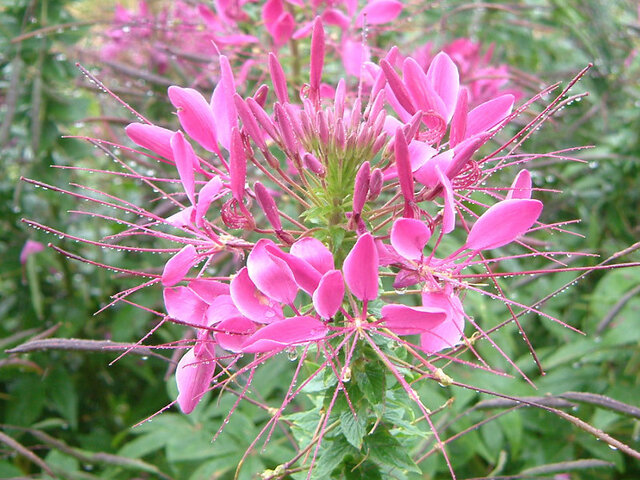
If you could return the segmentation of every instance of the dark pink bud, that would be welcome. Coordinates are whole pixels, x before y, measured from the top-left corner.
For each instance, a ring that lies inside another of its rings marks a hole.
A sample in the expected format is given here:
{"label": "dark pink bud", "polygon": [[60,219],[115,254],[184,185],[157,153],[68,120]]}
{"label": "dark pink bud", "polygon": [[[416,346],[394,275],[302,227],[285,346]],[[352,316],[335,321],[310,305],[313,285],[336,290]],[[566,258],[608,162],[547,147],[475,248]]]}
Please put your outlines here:
{"label": "dark pink bud", "polygon": [[414,138],[419,129],[422,122],[423,115],[423,111],[417,111],[410,120],[408,124],[406,124],[403,128],[404,133],[407,143],[411,142]]}
{"label": "dark pink bud", "polygon": [[301,112],[297,105],[290,104],[286,104],[284,107],[287,115],[296,135],[298,139],[302,139],[306,137],[305,136],[301,121],[300,122]]}
{"label": "dark pink bud", "polygon": [[274,108],[275,112],[275,119],[280,131],[282,139],[286,148],[288,151],[289,155],[295,155],[298,151],[298,146],[294,132],[289,118],[284,109],[280,103],[276,103]]}
{"label": "dark pink bud", "polygon": [[341,78],[338,83],[336,89],[334,101],[334,105],[335,113],[336,117],[341,118],[344,112],[345,92],[346,90],[344,78]]}
{"label": "dark pink bud", "polygon": [[370,163],[367,161],[362,164],[357,173],[354,184],[353,205],[353,213],[357,215],[361,213],[367,198],[369,190],[370,178]]}
{"label": "dark pink bud", "polygon": [[408,144],[400,126],[396,131],[394,148],[396,165],[398,174],[398,178],[400,185],[402,194],[405,200],[405,216],[412,216],[408,207],[414,202],[413,177],[409,157]]}
{"label": "dark pink bud", "polygon": [[229,169],[230,181],[230,189],[235,200],[242,202],[244,195],[246,176],[247,160],[245,154],[241,135],[236,126],[231,130],[231,143]]}
{"label": "dark pink bud", "polygon": [[305,153],[303,157],[303,162],[304,166],[320,177],[324,177],[326,171],[324,166],[315,156],[310,153]]}
{"label": "dark pink bud", "polygon": [[282,227],[278,210],[274,200],[265,187],[259,182],[254,183],[254,190],[256,197],[258,203],[264,212],[267,219],[276,231],[282,230]]}
{"label": "dark pink bud", "polygon": [[168,159],[173,160],[173,152],[170,143],[171,136],[175,133],[172,131],[158,126],[136,123],[132,123],[125,128],[126,134],[132,141],[138,145],[148,149]]}
{"label": "dark pink bud", "polygon": [[319,95],[325,52],[325,36],[321,18],[317,17],[314,23],[311,46],[310,73],[310,93],[311,99],[315,102],[319,101]]}
{"label": "dark pink bud", "polygon": [[335,126],[335,130],[334,134],[336,145],[339,149],[344,149],[345,145],[345,134],[344,125],[341,118],[336,121]]}
{"label": "dark pink bud", "polygon": [[258,122],[262,127],[269,135],[272,139],[278,141],[276,140],[280,139],[274,124],[269,116],[258,102],[252,98],[247,98],[246,103],[256,118]]}
{"label": "dark pink bud", "polygon": [[288,103],[289,101],[288,91],[286,82],[286,78],[282,67],[277,58],[273,53],[269,53],[269,60],[268,60],[271,77],[278,101],[283,104]]}
{"label": "dark pink bud", "polygon": [[234,96],[235,105],[239,116],[247,133],[258,146],[262,150],[266,150],[266,146],[263,134],[259,127],[255,117],[243,99],[236,93]]}
{"label": "dark pink bud", "polygon": [[409,114],[413,115],[416,111],[413,105],[410,95],[401,79],[392,66],[387,60],[384,59],[380,61],[380,65],[390,86],[393,93],[400,104]]}
{"label": "dark pink bud", "polygon": [[325,116],[324,117],[324,113],[321,109],[317,114],[316,118],[320,140],[323,145],[327,145],[329,138],[329,131]]}
{"label": "dark pink bud", "polygon": [[464,139],[466,135],[468,108],[468,90],[465,88],[461,88],[459,93],[455,110],[452,118],[450,130],[449,143],[450,148],[454,147]]}
{"label": "dark pink bud", "polygon": [[369,184],[369,191],[368,200],[371,201],[375,200],[381,192],[383,185],[384,178],[382,170],[376,167],[372,172]]}
{"label": "dark pink bud", "polygon": [[264,84],[259,87],[254,95],[253,94],[253,98],[262,108],[265,105],[269,90],[269,87],[265,84]]}

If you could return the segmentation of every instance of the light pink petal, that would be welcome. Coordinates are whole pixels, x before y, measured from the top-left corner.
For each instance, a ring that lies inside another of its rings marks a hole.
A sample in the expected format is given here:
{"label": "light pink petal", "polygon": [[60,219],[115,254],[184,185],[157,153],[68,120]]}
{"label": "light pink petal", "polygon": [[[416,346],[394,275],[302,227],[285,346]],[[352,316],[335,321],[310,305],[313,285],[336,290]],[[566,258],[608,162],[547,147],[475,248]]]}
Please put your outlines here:
{"label": "light pink petal", "polygon": [[402,289],[416,284],[422,281],[419,274],[414,270],[407,270],[402,269],[398,273],[395,278],[392,286],[396,289]]}
{"label": "light pink petal", "polygon": [[316,311],[322,318],[330,318],[334,316],[342,304],[345,291],[343,276],[339,270],[332,270],[323,275],[317,288],[313,294],[313,304]]}
{"label": "light pink petal", "polygon": [[231,131],[234,126],[237,126],[237,114],[233,97],[236,92],[232,70],[228,58],[224,55],[220,55],[219,60],[221,72],[219,82],[215,88],[211,100],[211,105],[216,123],[218,139],[225,149],[229,150],[231,142]]}
{"label": "light pink petal", "polygon": [[269,254],[274,256],[286,263],[293,275],[297,285],[307,293],[312,294],[317,288],[322,276],[314,267],[305,260],[291,254],[287,253],[272,245],[268,245],[266,249]]}
{"label": "light pink petal", "polygon": [[215,280],[200,278],[189,282],[189,288],[202,298],[206,303],[210,304],[220,295],[229,295],[229,285]]}
{"label": "light pink petal", "polygon": [[196,207],[195,220],[197,226],[201,228],[204,222],[204,218],[211,204],[218,196],[222,187],[222,182],[217,175],[207,182],[201,189],[198,195]]}
{"label": "light pink petal", "polygon": [[423,250],[430,238],[432,233],[430,228],[421,221],[416,219],[399,218],[393,224],[390,235],[390,240],[393,247],[397,252],[405,258],[410,260],[417,261],[421,259],[423,255]]}
{"label": "light pink petal", "polygon": [[242,317],[241,313],[237,308],[230,295],[220,295],[214,299],[208,307],[205,314],[207,326],[212,326],[231,318]]}
{"label": "light pink petal", "polygon": [[184,247],[170,259],[165,265],[162,275],[162,283],[165,287],[174,285],[183,279],[191,268],[197,261],[197,251],[193,245],[188,245]]}
{"label": "light pink petal", "polygon": [[262,16],[264,23],[265,27],[270,34],[273,35],[273,31],[275,27],[275,23],[280,16],[284,12],[283,4],[282,0],[269,0],[264,3],[262,10]]}
{"label": "light pink petal", "polygon": [[333,25],[341,27],[341,29],[346,30],[349,28],[350,22],[350,18],[341,11],[333,8],[329,8],[322,13],[322,18],[324,22],[329,25]]}
{"label": "light pink petal", "polygon": [[416,140],[412,140],[409,144],[408,148],[409,152],[409,158],[412,172],[416,172],[421,167],[430,159],[437,154],[437,150],[424,142]]}
{"label": "light pink petal", "polygon": [[346,73],[353,76],[360,77],[362,64],[366,62],[370,61],[371,56],[369,47],[360,41],[354,40],[346,36],[341,45],[341,54],[342,60]]}
{"label": "light pink petal", "polygon": [[511,113],[514,102],[514,96],[510,94],[506,94],[484,103],[475,108],[468,114],[465,138],[473,137],[474,135],[488,131],[493,127],[503,120]]}
{"label": "light pink petal", "polygon": [[421,348],[427,352],[432,353],[448,348],[454,347],[459,344],[462,338],[464,326],[464,314],[461,302],[457,296],[448,294],[441,292],[423,293],[423,304],[440,307],[448,311],[447,317],[445,321],[428,332],[421,335]]}
{"label": "light pink petal", "polygon": [[362,9],[356,21],[356,27],[362,27],[365,21],[367,25],[377,25],[390,22],[397,18],[403,7],[402,2],[395,0],[378,0],[369,3],[367,6]]}
{"label": "light pink petal", "polygon": [[292,36],[295,29],[295,21],[292,15],[288,12],[283,12],[273,24],[272,35],[274,40],[274,44],[279,47],[285,44]]}
{"label": "light pink petal", "polygon": [[217,328],[223,332],[229,332],[227,333],[216,333],[215,336],[217,343],[224,349],[236,353],[242,352],[242,346],[246,341],[248,337],[256,331],[257,325],[250,320],[239,315],[238,317],[230,318],[217,325]]}
{"label": "light pink petal", "polygon": [[293,244],[290,249],[291,254],[306,261],[322,274],[334,269],[334,261],[332,253],[329,250],[321,241],[311,237],[304,237]]}
{"label": "light pink petal", "polygon": [[524,169],[519,172],[513,182],[506,196],[506,200],[513,199],[530,199],[532,191],[532,183],[531,176],[528,170]]}
{"label": "light pink petal", "polygon": [[183,129],[195,140],[202,146],[210,152],[218,151],[215,122],[213,112],[209,104],[203,96],[196,90],[189,88],[183,88],[176,86],[172,86],[168,88],[168,93],[171,103],[178,109],[177,114]]}
{"label": "light pink petal", "polygon": [[417,307],[398,304],[389,304],[382,307],[381,313],[385,326],[393,332],[399,335],[406,335],[417,334],[427,332],[444,322],[447,316],[446,310],[438,307],[425,306]]}
{"label": "light pink petal", "polygon": [[196,357],[193,347],[180,359],[176,369],[176,381],[179,393],[177,401],[183,413],[187,414],[191,412],[199,402],[202,396],[208,389],[212,380],[216,365],[214,347],[208,344],[205,348],[201,349],[199,357]]}
{"label": "light pink petal", "polygon": [[173,152],[170,143],[171,136],[175,133],[172,131],[158,126],[136,123],[132,123],[125,128],[126,134],[132,141],[138,145],[148,149],[168,159],[173,160]]}
{"label": "light pink petal", "polygon": [[454,147],[462,141],[466,137],[468,114],[468,90],[464,87],[460,89],[456,106],[451,122],[449,142],[450,148]]}
{"label": "light pink petal", "polygon": [[450,233],[455,228],[455,213],[453,189],[452,185],[449,179],[437,165],[436,167],[436,172],[444,190],[443,197],[444,195],[444,209],[442,225],[442,232],[446,234]]}
{"label": "light pink petal", "polygon": [[344,276],[346,284],[354,295],[361,300],[374,300],[378,295],[378,269],[379,261],[378,252],[373,238],[371,234],[365,232],[358,240],[344,261],[343,268]]}
{"label": "light pink petal", "polygon": [[446,113],[439,112],[445,118],[448,123],[451,119],[455,110],[458,96],[459,84],[459,76],[457,68],[449,56],[445,52],[441,52],[435,56],[430,65],[426,75],[430,85],[442,100],[446,108]]}
{"label": "light pink petal", "polygon": [[543,208],[542,202],[530,199],[512,199],[499,202],[488,209],[474,224],[469,234],[465,247],[475,251],[497,248],[511,242],[524,233],[536,222]]}
{"label": "light pink petal", "polygon": [[408,146],[403,131],[399,128],[396,132],[394,145],[395,161],[402,194],[405,200],[405,209],[404,216],[410,216],[410,212],[408,206],[414,199],[414,187],[413,174],[411,170],[411,166],[409,158]]}
{"label": "light pink petal", "polygon": [[181,131],[177,131],[171,138],[170,143],[172,148],[175,161],[178,172],[185,191],[192,205],[196,206],[194,187],[195,189],[194,163],[198,162],[192,147],[185,139]]}
{"label": "light pink petal", "polygon": [[258,323],[269,323],[281,319],[283,315],[281,306],[258,290],[250,278],[246,267],[243,267],[232,280],[230,286],[230,293],[234,303],[240,312],[245,316]]}
{"label": "light pink petal", "polygon": [[321,19],[319,16],[314,22],[311,45],[310,60],[310,83],[309,81],[311,99],[316,100],[319,93],[320,84],[322,75],[325,53],[325,34]]}
{"label": "light pink petal", "polygon": [[190,206],[170,216],[165,219],[167,223],[177,228],[189,228],[193,226],[192,218],[194,213],[194,207]]}
{"label": "light pink petal", "polygon": [[41,243],[30,239],[28,239],[25,243],[21,251],[19,258],[22,265],[26,263],[28,258],[32,255],[44,250],[45,246]]}
{"label": "light pink petal", "polygon": [[434,89],[421,66],[412,58],[408,56],[403,63],[403,78],[407,89],[416,107],[424,112],[434,111],[444,117],[447,113],[447,108],[443,100]]}
{"label": "light pink petal", "polygon": [[258,289],[269,297],[275,300],[289,305],[293,303],[298,291],[298,287],[290,268],[283,260],[273,255],[269,254],[266,247],[271,246],[275,247],[274,241],[264,238],[258,241],[253,248],[247,259],[247,268],[249,276]]}
{"label": "light pink petal", "polygon": [[262,328],[246,339],[241,351],[248,353],[260,353],[282,349],[288,346],[319,340],[325,337],[328,329],[324,323],[310,316],[300,316],[286,319],[272,323]]}
{"label": "light pink petal", "polygon": [[423,185],[429,187],[433,187],[441,182],[436,169],[438,168],[443,172],[448,172],[454,156],[454,150],[450,149],[443,152],[427,160],[414,174],[415,179]]}
{"label": "light pink petal", "polygon": [[194,325],[204,325],[204,315],[209,305],[201,299],[197,294],[187,287],[179,286],[172,288],[165,288],[163,293],[165,308],[169,316],[175,319]]}

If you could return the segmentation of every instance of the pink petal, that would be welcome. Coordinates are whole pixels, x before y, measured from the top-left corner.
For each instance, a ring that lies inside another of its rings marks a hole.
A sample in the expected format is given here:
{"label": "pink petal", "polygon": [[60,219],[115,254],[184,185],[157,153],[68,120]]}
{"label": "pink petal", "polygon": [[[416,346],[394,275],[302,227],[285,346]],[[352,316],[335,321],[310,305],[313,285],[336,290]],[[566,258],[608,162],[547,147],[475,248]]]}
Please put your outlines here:
{"label": "pink petal", "polygon": [[210,304],[220,295],[229,295],[229,285],[215,280],[200,278],[189,282],[189,288],[202,298],[206,303]]}
{"label": "pink petal", "polygon": [[25,243],[21,251],[19,258],[22,265],[26,263],[28,258],[32,255],[44,250],[45,246],[41,243],[30,239],[28,239]]}
{"label": "pink petal", "polygon": [[297,285],[307,293],[312,294],[317,288],[322,276],[317,270],[306,261],[289,253],[285,253],[274,245],[269,245],[265,248],[269,254],[278,258],[286,263],[293,275]]}
{"label": "pink petal", "polygon": [[415,219],[399,218],[393,224],[390,235],[390,240],[393,247],[398,253],[408,260],[419,261],[423,255],[423,250],[430,238],[432,233],[429,227],[419,220]]}
{"label": "pink petal", "polygon": [[288,87],[287,89],[286,77],[282,68],[282,67],[277,58],[271,51],[268,58],[269,68],[271,79],[277,98],[280,103],[284,104],[289,102]]}
{"label": "pink petal", "polygon": [[449,142],[449,147],[454,147],[462,141],[466,137],[468,114],[468,92],[467,88],[461,88],[459,92],[457,103],[451,122]]}
{"label": "pink petal", "polygon": [[409,216],[407,206],[410,203],[414,201],[414,187],[413,176],[409,159],[408,146],[402,129],[399,128],[396,130],[394,148],[396,166],[398,174],[398,178],[400,185],[402,194],[405,200],[405,216]]}
{"label": "pink petal", "polygon": [[182,286],[172,288],[165,288],[163,293],[165,308],[169,316],[180,321],[195,325],[204,325],[204,315],[209,305],[201,299],[199,296],[190,289]]}
{"label": "pink petal", "polygon": [[325,337],[328,329],[324,323],[310,316],[300,316],[286,319],[272,323],[262,328],[245,340],[242,351],[246,353],[261,353],[276,350],[280,350],[288,346],[319,340]]}
{"label": "pink petal", "polygon": [[370,163],[367,161],[360,166],[356,175],[354,183],[353,206],[353,212],[359,214],[361,213],[367,198],[369,190],[370,176]]}
{"label": "pink petal", "polygon": [[201,189],[198,195],[196,207],[195,220],[196,224],[199,228],[203,226],[205,216],[211,204],[218,196],[222,187],[222,182],[217,175],[207,182]]}
{"label": "pink petal", "polygon": [[437,167],[443,172],[448,172],[452,163],[454,156],[454,150],[447,150],[427,160],[414,174],[415,179],[423,185],[430,188],[440,184],[440,179],[437,173]]}
{"label": "pink petal", "polygon": [[373,238],[371,234],[365,232],[358,240],[344,261],[343,267],[344,277],[347,285],[353,294],[361,300],[374,300],[378,295],[378,252]]}
{"label": "pink petal", "polygon": [[366,25],[377,25],[390,22],[397,18],[403,7],[402,2],[395,0],[378,0],[369,3],[366,7],[363,8],[357,18],[356,23],[357,27],[361,28],[366,20]]}
{"label": "pink petal", "polygon": [[206,149],[211,152],[216,152],[218,149],[215,122],[212,109],[204,97],[196,90],[189,88],[183,88],[176,86],[172,86],[168,88],[168,93],[171,103],[178,109],[177,114],[183,129],[195,140]]}
{"label": "pink petal", "polygon": [[341,54],[342,60],[346,73],[356,77],[360,77],[363,63],[370,61],[371,56],[369,47],[360,41],[353,40],[347,37],[346,36],[341,45]]}
{"label": "pink petal", "polygon": [[274,44],[278,47],[284,45],[292,36],[295,29],[295,21],[292,15],[288,12],[283,12],[273,24],[272,35],[274,40]]}
{"label": "pink petal", "polygon": [[228,151],[230,149],[232,128],[237,125],[237,114],[233,97],[236,92],[232,70],[228,58],[224,55],[220,55],[219,60],[221,73],[219,82],[215,88],[211,100],[211,106],[216,123],[218,140]]}
{"label": "pink petal", "polygon": [[542,202],[530,199],[511,199],[499,202],[488,209],[474,224],[469,234],[465,247],[474,251],[497,248],[511,242],[524,233],[536,222],[543,208]]}
{"label": "pink petal", "polygon": [[337,9],[333,8],[329,8],[322,13],[322,18],[324,22],[329,25],[333,25],[341,27],[344,30],[348,30],[350,23],[350,18],[341,11]]}
{"label": "pink petal", "polygon": [[269,254],[266,248],[268,246],[275,246],[274,242],[266,238],[262,238],[256,243],[247,259],[247,268],[249,276],[258,289],[269,297],[275,300],[289,305],[293,304],[298,291],[298,287],[295,281],[293,274],[287,264],[281,259]]}
{"label": "pink petal", "polygon": [[310,98],[313,100],[318,100],[317,96],[319,93],[325,54],[325,34],[321,19],[319,16],[314,22],[311,45],[310,60]]}
{"label": "pink petal", "polygon": [[198,162],[192,147],[185,139],[181,131],[177,131],[171,138],[170,142],[173,152],[173,154],[180,178],[187,196],[195,207],[195,191],[194,165]]}
{"label": "pink petal", "polygon": [[447,310],[447,317],[445,321],[428,332],[421,335],[421,348],[427,352],[432,353],[442,350],[446,348],[451,348],[459,344],[462,338],[464,323],[464,314],[461,302],[457,296],[447,294],[443,292],[428,292],[423,294],[423,304],[440,307]]}
{"label": "pink petal", "polygon": [[416,107],[424,112],[434,111],[444,117],[447,112],[447,108],[443,100],[434,89],[421,66],[412,58],[408,56],[403,63],[403,77],[407,90],[411,96]]}
{"label": "pink petal", "polygon": [[173,160],[173,152],[170,143],[171,136],[175,133],[172,131],[158,126],[136,123],[132,123],[125,128],[126,134],[132,141],[138,145],[148,149],[168,159]]}
{"label": "pink petal", "polygon": [[339,270],[332,270],[323,275],[317,288],[313,294],[313,304],[316,311],[322,318],[330,318],[334,316],[342,304],[345,290],[343,276]]}
{"label": "pink petal", "polygon": [[[220,295],[214,299],[208,307],[206,313],[206,318],[207,326],[211,326],[216,325],[231,318],[242,317],[241,313],[235,305],[231,296],[229,295]],[[221,326],[216,328],[222,328]]]}
{"label": "pink petal", "polygon": [[444,190],[444,209],[442,225],[442,232],[446,234],[450,233],[455,228],[455,212],[453,190],[452,184],[447,176],[442,172],[438,166],[436,166],[436,172]]}
{"label": "pink petal", "polygon": [[282,309],[280,305],[259,291],[250,278],[246,267],[243,267],[232,280],[230,286],[230,293],[234,303],[240,312],[245,316],[258,323],[269,323],[283,318]]}
{"label": "pink petal", "polygon": [[162,283],[165,287],[174,285],[183,279],[191,268],[196,262],[198,258],[196,248],[192,245],[188,245],[184,247],[170,259],[165,265],[162,275]]}
{"label": "pink petal", "polygon": [[255,323],[244,317],[239,316],[225,320],[216,327],[223,332],[229,332],[227,333],[216,333],[215,336],[217,343],[224,349],[236,353],[242,352],[242,345],[246,342],[248,336],[254,333],[257,327]]}
{"label": "pink petal", "polygon": [[480,133],[488,131],[493,127],[503,120],[511,113],[515,98],[510,94],[506,94],[484,103],[473,109],[468,115],[467,122],[466,139]]}
{"label": "pink petal", "polygon": [[200,352],[200,356],[196,357],[193,347],[180,359],[176,369],[176,381],[179,393],[177,400],[182,411],[186,414],[190,413],[200,401],[203,395],[209,388],[215,369],[216,364],[215,359],[216,359],[213,345],[209,344]]}
{"label": "pink petal", "polygon": [[451,119],[456,106],[458,96],[459,84],[459,76],[457,68],[449,56],[445,52],[441,52],[435,56],[430,65],[426,75],[429,83],[442,100],[446,108],[445,112],[438,112],[444,117],[448,123]]}
{"label": "pink petal", "polygon": [[193,227],[192,219],[194,212],[194,207],[189,206],[170,216],[165,219],[168,224],[173,226],[177,228],[189,228]]}
{"label": "pink petal", "polygon": [[506,196],[506,200],[513,199],[530,199],[532,191],[532,183],[531,176],[528,170],[522,169],[518,174],[514,180]]}
{"label": "pink petal", "polygon": [[276,231],[281,231],[282,227],[280,219],[280,214],[273,198],[268,191],[260,182],[256,182],[254,186],[254,191],[256,199],[265,214],[266,218]]}
{"label": "pink petal", "polygon": [[447,316],[446,310],[438,307],[424,306],[416,307],[399,304],[389,304],[382,307],[381,314],[386,327],[390,330],[399,335],[406,335],[417,334],[427,332],[444,322]]}
{"label": "pink petal", "polygon": [[322,274],[334,269],[334,261],[332,253],[329,250],[321,241],[311,237],[304,237],[293,244],[290,249],[291,254],[306,261]]}

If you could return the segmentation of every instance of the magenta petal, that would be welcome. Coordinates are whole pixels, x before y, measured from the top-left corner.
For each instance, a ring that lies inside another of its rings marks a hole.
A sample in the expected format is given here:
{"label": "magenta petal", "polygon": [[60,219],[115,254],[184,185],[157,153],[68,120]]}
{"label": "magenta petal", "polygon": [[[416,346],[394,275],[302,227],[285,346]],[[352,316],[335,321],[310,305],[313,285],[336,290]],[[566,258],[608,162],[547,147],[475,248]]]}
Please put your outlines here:
{"label": "magenta petal", "polygon": [[192,266],[196,263],[197,257],[197,251],[193,245],[187,245],[172,257],[165,265],[162,275],[162,284],[165,286],[173,286],[184,278]]}
{"label": "magenta petal", "polygon": [[19,257],[20,263],[24,265],[29,257],[41,251],[45,248],[43,244],[37,241],[32,240],[28,239],[25,243],[22,249]]}
{"label": "magenta petal", "polygon": [[474,251],[497,248],[511,242],[524,233],[536,222],[543,208],[542,202],[530,199],[512,199],[499,202],[488,209],[474,224],[469,234],[465,247]]}
{"label": "magenta petal", "polygon": [[283,317],[282,310],[279,304],[278,304],[259,291],[250,278],[246,267],[243,267],[232,280],[230,286],[230,293],[235,305],[242,314],[247,317],[256,322],[263,323],[270,323]]}
{"label": "magenta petal", "polygon": [[395,141],[394,145],[395,159],[398,176],[402,194],[406,202],[412,202],[414,199],[414,187],[413,176],[409,156],[408,146],[403,132],[401,128],[397,128],[395,136]]}
{"label": "magenta petal", "polygon": [[230,184],[230,189],[235,200],[239,202],[243,202],[246,179],[247,164],[247,160],[244,149],[241,135],[237,127],[233,127],[231,131],[229,168]]}
{"label": "magenta petal", "polygon": [[310,82],[309,82],[311,98],[313,100],[318,98],[313,96],[318,96],[324,63],[325,51],[325,34],[321,18],[317,17],[314,23],[312,36],[310,56]]}
{"label": "magenta petal", "polygon": [[220,295],[214,299],[208,307],[206,313],[206,318],[207,326],[212,326],[231,318],[242,317],[241,313],[237,308],[230,295]]}
{"label": "magenta petal", "polygon": [[451,121],[449,143],[450,148],[454,147],[466,137],[468,110],[468,90],[465,88],[460,88],[455,110]]}
{"label": "magenta petal", "polygon": [[255,332],[257,327],[255,323],[245,317],[239,316],[238,317],[230,318],[221,322],[217,327],[221,332],[215,334],[216,342],[224,349],[236,353],[242,352],[242,347],[248,336]]}
{"label": "magenta petal", "polygon": [[512,199],[530,199],[532,191],[532,183],[531,176],[528,170],[524,169],[519,172],[511,185],[510,189],[507,194],[506,197],[507,200]]}
{"label": "magenta petal", "polygon": [[424,112],[435,111],[444,117],[447,112],[446,105],[430,83],[421,66],[412,58],[408,57],[403,63],[403,78],[408,91],[412,98],[416,107]]}
{"label": "magenta petal", "polygon": [[189,282],[189,288],[202,298],[206,303],[211,304],[214,300],[216,298],[221,295],[229,295],[229,285],[215,280],[200,278]]}
{"label": "magenta petal", "polygon": [[454,157],[454,150],[450,149],[432,157],[425,162],[419,169],[414,172],[415,179],[423,185],[427,187],[433,187],[440,183],[440,178],[437,173],[437,167],[444,173],[448,173],[452,164],[452,161]]}
{"label": "magenta petal", "polygon": [[421,335],[421,348],[427,352],[431,353],[456,346],[462,339],[464,324],[464,314],[461,302],[457,296],[451,295],[441,292],[423,293],[423,304],[440,307],[448,311],[447,317],[445,321],[428,332]]}
{"label": "magenta petal", "polygon": [[389,304],[382,307],[381,313],[385,326],[390,330],[398,335],[406,335],[417,334],[427,332],[444,322],[447,316],[446,310],[438,307],[426,306],[416,307],[399,304]]}
{"label": "magenta petal", "polygon": [[468,115],[467,122],[466,137],[468,138],[480,133],[487,131],[503,120],[511,113],[514,102],[514,96],[510,94],[506,94],[484,103],[473,109]]}
{"label": "magenta petal", "polygon": [[361,11],[357,18],[356,23],[356,27],[362,27],[366,17],[366,21],[367,25],[377,25],[387,23],[393,21],[401,12],[403,7],[402,2],[395,0],[378,0],[371,2],[365,7]]}
{"label": "magenta petal", "polygon": [[163,293],[165,306],[168,315],[174,319],[194,325],[204,325],[204,315],[209,305],[201,299],[199,296],[190,289],[182,286],[172,288],[165,288]]}
{"label": "magenta petal", "polygon": [[192,219],[194,212],[194,207],[189,206],[170,216],[165,219],[166,223],[173,226],[177,228],[189,228],[193,227]]}
{"label": "magenta petal", "polygon": [[313,294],[313,304],[317,313],[323,318],[330,318],[334,316],[342,304],[345,290],[343,276],[339,270],[331,270],[322,277],[317,288]]}
{"label": "magenta petal", "polygon": [[224,55],[220,55],[219,60],[221,70],[219,83],[215,88],[211,100],[211,105],[216,123],[218,138],[219,142],[228,150],[230,149],[232,128],[237,125],[237,113],[233,96],[236,92],[232,70],[228,58]]}
{"label": "magenta petal", "polygon": [[217,175],[207,182],[200,190],[197,200],[195,218],[196,225],[201,228],[204,222],[204,218],[212,202],[216,199],[222,188],[222,182]]}
{"label": "magenta petal", "polygon": [[282,349],[288,346],[319,340],[325,337],[328,330],[325,324],[321,321],[309,316],[300,316],[286,319],[272,323],[262,328],[246,339],[241,351],[247,353],[260,353]]}
{"label": "magenta petal", "polygon": [[289,97],[285,74],[281,65],[276,56],[270,51],[268,59],[269,69],[271,76],[272,83],[274,87],[278,101],[283,104],[289,103]]}
{"label": "magenta petal", "polygon": [[370,60],[370,49],[359,40],[355,40],[345,37],[341,44],[341,54],[343,65],[347,74],[352,75],[356,77],[360,77],[362,64]]}
{"label": "magenta petal", "polygon": [[374,300],[378,295],[378,264],[379,260],[378,253],[374,240],[371,234],[365,232],[358,240],[344,261],[343,267],[344,277],[347,285],[353,294],[361,300]]}
{"label": "magenta petal", "polygon": [[349,27],[351,19],[341,11],[334,8],[330,8],[325,10],[322,14],[322,18],[324,22],[329,25],[333,25],[338,26],[345,32]]}
{"label": "magenta petal", "polygon": [[185,191],[191,203],[195,206],[195,194],[194,190],[195,186],[194,166],[198,162],[192,147],[185,139],[182,132],[178,131],[172,136],[170,141],[177,169]]}
{"label": "magenta petal", "polygon": [[406,259],[416,261],[420,260],[423,254],[423,250],[430,238],[432,233],[430,228],[421,221],[416,219],[399,218],[394,223],[391,230],[390,238],[393,248]]}
{"label": "magenta petal", "polygon": [[177,401],[183,413],[187,414],[191,412],[199,402],[202,396],[208,389],[216,367],[214,346],[206,343],[206,347],[200,350],[200,354],[197,358],[193,348],[189,350],[180,360],[176,369],[176,381],[179,393]]}
{"label": "magenta petal", "polygon": [[275,246],[269,244],[266,248],[268,253],[278,258],[286,263],[293,275],[297,285],[307,293],[312,294],[317,288],[322,276],[313,266],[303,259],[300,258],[289,253],[284,252]]}
{"label": "magenta petal", "polygon": [[275,300],[289,305],[293,303],[298,291],[298,287],[290,268],[283,260],[269,253],[265,247],[272,246],[275,248],[275,244],[271,240],[263,238],[258,241],[253,248],[247,259],[247,268],[249,276],[258,289],[269,297]]}
{"label": "magenta petal", "polygon": [[407,270],[402,269],[398,273],[395,278],[392,286],[396,289],[402,289],[416,284],[422,281],[422,280],[417,272],[413,270]]}
{"label": "magenta petal", "polygon": [[426,162],[437,154],[437,150],[432,147],[425,142],[416,140],[412,140],[409,144],[408,148],[411,167],[412,172],[415,172],[423,166]]}
{"label": "magenta petal", "polygon": [[195,140],[206,149],[211,152],[218,151],[215,122],[213,112],[209,104],[203,96],[196,90],[189,88],[183,88],[176,86],[172,86],[168,88],[168,93],[171,103],[178,109],[177,114],[183,129]]}
{"label": "magenta petal", "polygon": [[442,232],[446,234],[451,232],[455,226],[455,214],[453,190],[452,184],[449,179],[441,170],[437,165],[436,168],[436,172],[444,190],[444,209],[442,225]]}
{"label": "magenta petal", "polygon": [[290,249],[291,254],[306,261],[322,274],[334,269],[334,261],[333,256],[329,250],[321,241],[311,237],[304,237],[293,244]]}
{"label": "magenta petal", "polygon": [[443,101],[447,112],[438,112],[445,118],[448,123],[451,119],[455,110],[458,96],[459,84],[459,76],[457,68],[449,56],[445,52],[441,52],[435,56],[430,65],[426,75],[430,85]]}
{"label": "magenta petal", "polygon": [[126,134],[132,141],[138,145],[148,149],[168,159],[173,160],[173,152],[170,144],[170,140],[174,132],[165,128],[153,125],[149,125],[137,123],[132,123],[125,128]]}

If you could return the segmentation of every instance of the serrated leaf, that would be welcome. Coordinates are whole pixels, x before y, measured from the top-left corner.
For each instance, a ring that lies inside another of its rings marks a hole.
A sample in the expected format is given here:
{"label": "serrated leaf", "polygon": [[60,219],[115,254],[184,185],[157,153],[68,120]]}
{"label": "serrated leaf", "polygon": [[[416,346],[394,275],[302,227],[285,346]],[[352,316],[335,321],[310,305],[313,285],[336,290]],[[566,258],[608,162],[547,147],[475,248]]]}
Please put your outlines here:
{"label": "serrated leaf", "polygon": [[389,433],[389,431],[383,428],[378,428],[374,433],[366,437],[365,444],[370,458],[381,465],[401,470],[405,470],[417,473],[422,473],[407,451],[398,440]]}
{"label": "serrated leaf", "polygon": [[347,441],[353,446],[359,450],[361,449],[364,436],[366,432],[366,419],[364,415],[361,415],[356,418],[351,411],[344,411],[340,416],[340,428]]}
{"label": "serrated leaf", "polygon": [[340,465],[347,455],[356,455],[357,451],[341,436],[331,440],[325,439],[323,446],[319,453],[312,474],[312,478],[330,478],[331,473]]}

